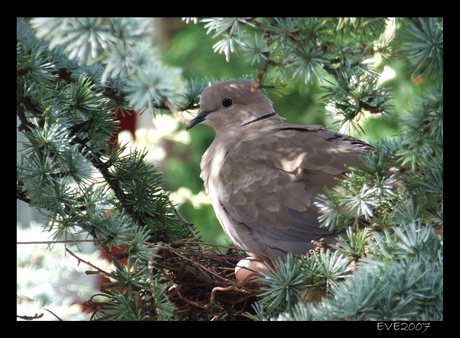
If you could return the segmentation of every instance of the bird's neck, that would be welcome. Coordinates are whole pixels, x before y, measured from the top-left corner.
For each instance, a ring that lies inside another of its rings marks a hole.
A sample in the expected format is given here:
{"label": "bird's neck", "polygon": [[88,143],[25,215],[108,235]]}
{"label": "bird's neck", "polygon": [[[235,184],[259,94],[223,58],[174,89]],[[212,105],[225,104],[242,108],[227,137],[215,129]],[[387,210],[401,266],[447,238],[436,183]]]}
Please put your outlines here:
{"label": "bird's neck", "polygon": [[274,111],[259,115],[249,114],[243,117],[243,114],[239,114],[241,118],[237,121],[233,120],[231,124],[222,124],[219,129],[214,127],[216,133],[216,137],[234,137],[239,134],[245,134],[249,131],[255,132],[254,131],[263,129],[270,128],[279,124],[283,123],[283,118],[274,112]]}

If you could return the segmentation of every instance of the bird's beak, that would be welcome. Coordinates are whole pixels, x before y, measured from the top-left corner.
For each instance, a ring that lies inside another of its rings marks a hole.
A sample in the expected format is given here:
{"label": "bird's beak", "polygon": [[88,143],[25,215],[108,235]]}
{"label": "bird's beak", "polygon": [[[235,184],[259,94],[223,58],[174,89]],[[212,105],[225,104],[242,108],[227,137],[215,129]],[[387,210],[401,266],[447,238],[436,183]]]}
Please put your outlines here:
{"label": "bird's beak", "polygon": [[193,119],[192,119],[187,127],[187,130],[191,129],[193,127],[198,124],[202,122],[206,119],[206,116],[211,112],[206,111],[202,111]]}

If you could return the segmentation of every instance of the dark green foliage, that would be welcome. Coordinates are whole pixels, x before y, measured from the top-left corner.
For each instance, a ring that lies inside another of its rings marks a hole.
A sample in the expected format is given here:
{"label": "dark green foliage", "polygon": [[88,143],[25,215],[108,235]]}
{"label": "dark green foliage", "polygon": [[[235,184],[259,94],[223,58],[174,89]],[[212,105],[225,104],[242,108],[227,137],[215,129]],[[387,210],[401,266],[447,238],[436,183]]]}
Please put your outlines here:
{"label": "dark green foliage", "polygon": [[421,75],[425,77],[437,76],[442,75],[443,71],[443,18],[415,18],[403,21],[403,27],[401,33],[402,45],[401,56],[405,57],[409,60],[411,70],[414,76]]}
{"label": "dark green foliage", "polygon": [[375,239],[368,241],[372,249],[368,257],[357,264],[356,271],[342,283],[332,290],[332,297],[328,298],[317,304],[309,304],[298,303],[293,311],[283,313],[276,319],[281,320],[362,320],[385,321],[417,320],[426,321],[443,319],[443,302],[442,241],[432,228],[420,224],[413,223],[395,229],[395,234],[385,231],[384,236],[374,233]]}
{"label": "dark green foliage", "polygon": [[261,294],[262,300],[260,303],[276,313],[282,310],[290,310],[292,306],[296,304],[301,298],[301,292],[307,285],[302,267],[302,263],[300,259],[289,254],[284,262],[279,260],[274,262],[274,269],[269,273],[264,274],[264,282],[269,288],[265,289]]}
{"label": "dark green foliage", "polygon": [[294,311],[297,304],[303,300],[309,301],[318,300],[324,295],[327,295],[339,285],[346,278],[350,276],[350,272],[349,264],[351,260],[340,255],[338,251],[323,250],[318,253],[314,252],[308,254],[304,257],[300,257],[289,254],[285,260],[274,260],[274,269],[268,273],[263,273],[264,277],[260,282],[268,287],[262,288],[261,299],[255,308],[259,316],[275,316],[282,313]]}
{"label": "dark green foliage", "polygon": [[[153,256],[153,249],[145,243],[170,242],[191,236],[184,224],[178,219],[166,193],[163,189],[162,174],[155,166],[145,160],[145,153],[137,151],[125,154],[125,146],[117,146],[109,153],[109,141],[117,127],[113,112],[106,108],[118,99],[108,94],[100,82],[101,71],[85,72],[86,66],[82,64],[78,65],[67,59],[60,47],[50,51],[47,42],[37,39],[20,19],[18,23],[17,86],[17,113],[20,124],[18,129],[26,138],[18,165],[17,184],[17,197],[39,209],[47,218],[46,230],[53,232],[53,238],[57,240],[69,240],[79,233],[87,234],[93,239],[95,245],[101,245],[114,261],[115,271],[106,274],[113,282],[103,285],[104,295],[110,300],[107,306],[111,310],[95,315],[102,318],[139,320],[157,318],[169,318],[174,307],[165,305],[164,290],[154,285],[161,280],[147,265]],[[82,35],[84,39],[77,52],[70,55],[85,58],[96,57],[99,34]],[[98,21],[89,20],[82,22],[81,30],[97,27]],[[137,301],[147,296],[158,299],[156,304]],[[127,258],[127,266],[119,262]]]}

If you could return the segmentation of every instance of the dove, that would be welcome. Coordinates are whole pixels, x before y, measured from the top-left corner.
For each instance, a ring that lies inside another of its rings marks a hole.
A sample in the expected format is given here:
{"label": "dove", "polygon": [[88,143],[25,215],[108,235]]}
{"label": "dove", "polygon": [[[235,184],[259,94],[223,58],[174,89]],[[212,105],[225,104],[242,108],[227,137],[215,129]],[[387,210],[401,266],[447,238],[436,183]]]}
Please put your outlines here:
{"label": "dove", "polygon": [[235,245],[255,259],[266,261],[276,257],[285,257],[287,253],[305,254],[314,247],[312,240],[324,239],[328,244],[336,238],[336,233],[320,226],[318,207],[314,205],[315,199],[325,188],[332,189],[347,171],[347,166],[356,166],[365,152],[373,150],[372,146],[352,137],[343,135],[319,126],[288,124],[274,111],[272,101],[256,88],[254,80],[235,80],[215,83],[203,90],[200,99],[200,113],[190,121],[187,129],[203,124],[215,129],[215,139],[203,155],[200,166],[206,192],[210,199],[217,218],[227,235]]}

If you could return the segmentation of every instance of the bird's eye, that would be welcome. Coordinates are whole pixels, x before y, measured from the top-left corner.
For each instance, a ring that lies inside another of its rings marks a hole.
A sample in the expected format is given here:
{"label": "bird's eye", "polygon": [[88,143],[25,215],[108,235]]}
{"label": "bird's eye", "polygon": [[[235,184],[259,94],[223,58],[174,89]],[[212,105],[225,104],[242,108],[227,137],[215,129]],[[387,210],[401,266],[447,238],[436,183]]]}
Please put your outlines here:
{"label": "bird's eye", "polygon": [[227,108],[231,106],[233,104],[233,100],[232,99],[227,97],[223,99],[221,104],[223,108]]}

